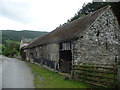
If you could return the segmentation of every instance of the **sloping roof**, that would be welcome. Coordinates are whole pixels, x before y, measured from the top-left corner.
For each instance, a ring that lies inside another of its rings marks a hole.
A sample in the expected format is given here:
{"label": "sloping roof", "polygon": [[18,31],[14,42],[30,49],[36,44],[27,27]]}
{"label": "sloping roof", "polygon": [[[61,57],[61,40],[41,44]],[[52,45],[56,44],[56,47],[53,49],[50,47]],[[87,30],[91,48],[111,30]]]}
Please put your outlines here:
{"label": "sloping roof", "polygon": [[20,50],[22,48],[23,49],[27,47],[30,43],[32,40],[33,39],[30,39],[22,37],[20,44]]}
{"label": "sloping roof", "polygon": [[[102,14],[105,10],[110,8],[110,6],[106,6],[94,12],[87,15],[76,20],[66,24],[57,28],[51,32],[45,35],[40,37],[36,40],[30,44],[29,44],[28,48],[31,48],[36,46],[50,43],[55,42],[60,42],[64,40],[69,40],[74,38],[79,37],[80,33],[82,34],[97,18],[98,17]],[[79,31],[79,35],[78,33]]]}
{"label": "sloping roof", "polygon": [[21,41],[24,43],[30,43],[32,40],[33,39],[27,38],[22,37]]}

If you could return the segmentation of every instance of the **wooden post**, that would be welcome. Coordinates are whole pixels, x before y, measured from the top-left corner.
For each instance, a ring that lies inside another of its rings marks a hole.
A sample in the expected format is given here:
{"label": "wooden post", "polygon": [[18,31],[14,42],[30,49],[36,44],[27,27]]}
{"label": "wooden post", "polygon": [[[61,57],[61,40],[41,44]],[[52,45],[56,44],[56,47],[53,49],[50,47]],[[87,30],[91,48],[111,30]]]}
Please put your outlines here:
{"label": "wooden post", "polygon": [[74,65],[72,65],[72,79],[74,79]]}
{"label": "wooden post", "polygon": [[116,76],[115,78],[116,74],[115,69],[116,71],[115,65],[113,65],[113,70],[114,74],[113,79],[114,77],[114,88],[116,88]]}
{"label": "wooden post", "polygon": [[118,70],[118,83],[119,85],[118,84],[120,90],[120,65],[117,66]]}

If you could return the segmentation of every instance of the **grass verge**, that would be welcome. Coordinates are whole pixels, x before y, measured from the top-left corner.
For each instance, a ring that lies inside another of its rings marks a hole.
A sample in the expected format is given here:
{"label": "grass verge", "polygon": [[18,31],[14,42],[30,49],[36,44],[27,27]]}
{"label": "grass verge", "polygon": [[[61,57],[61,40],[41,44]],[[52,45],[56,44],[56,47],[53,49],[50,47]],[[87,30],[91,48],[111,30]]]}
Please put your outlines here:
{"label": "grass verge", "polygon": [[63,79],[63,77],[57,73],[51,71],[39,66],[39,65],[28,63],[27,63],[30,68],[31,68],[32,72],[34,75],[34,84],[35,88],[90,88],[88,86],[82,83],[71,80],[67,80]]}

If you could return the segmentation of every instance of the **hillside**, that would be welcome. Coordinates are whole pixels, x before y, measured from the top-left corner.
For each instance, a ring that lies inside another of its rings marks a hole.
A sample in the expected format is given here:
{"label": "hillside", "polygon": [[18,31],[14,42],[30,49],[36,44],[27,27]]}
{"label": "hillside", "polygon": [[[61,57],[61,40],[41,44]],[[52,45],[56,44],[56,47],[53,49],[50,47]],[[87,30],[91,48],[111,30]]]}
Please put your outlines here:
{"label": "hillside", "polygon": [[[101,0],[101,2],[93,2],[89,3],[85,5],[85,3],[82,8],[82,9],[79,10],[74,16],[75,17],[72,17],[69,21],[68,19],[68,23],[77,19],[82,16],[86,15],[99,9],[105,6],[110,5],[114,13],[118,20],[118,21],[120,25],[120,1],[118,2],[112,2],[109,0],[106,1],[108,2],[102,2],[103,1]],[[94,1],[95,0],[93,0],[93,1]]]}
{"label": "hillside", "polygon": [[44,35],[48,32],[34,31],[30,31],[26,30],[20,31],[10,30],[0,30],[0,33],[2,31],[2,41],[4,45],[5,41],[5,40],[9,40],[7,39],[15,41],[20,41],[21,39],[21,37],[30,38],[32,39],[38,37],[42,35]]}

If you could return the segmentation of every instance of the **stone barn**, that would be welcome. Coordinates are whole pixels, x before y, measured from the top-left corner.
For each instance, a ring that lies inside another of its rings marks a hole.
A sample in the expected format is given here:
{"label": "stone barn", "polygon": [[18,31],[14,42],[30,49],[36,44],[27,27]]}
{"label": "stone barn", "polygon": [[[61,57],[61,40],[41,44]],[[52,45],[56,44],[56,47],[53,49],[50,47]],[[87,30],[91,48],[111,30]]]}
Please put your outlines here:
{"label": "stone barn", "polygon": [[31,60],[31,62],[36,62],[42,65],[45,65],[50,68],[63,72],[71,72],[71,68],[73,64],[108,64],[110,65],[115,64],[119,62],[118,53],[118,46],[120,45],[119,41],[120,33],[119,25],[117,19],[114,14],[110,6],[106,6],[98,10],[76,20],[69,23],[63,25],[57,28],[51,32],[45,35],[40,37],[36,40],[34,42],[30,43],[26,49],[26,54],[27,60]]}

